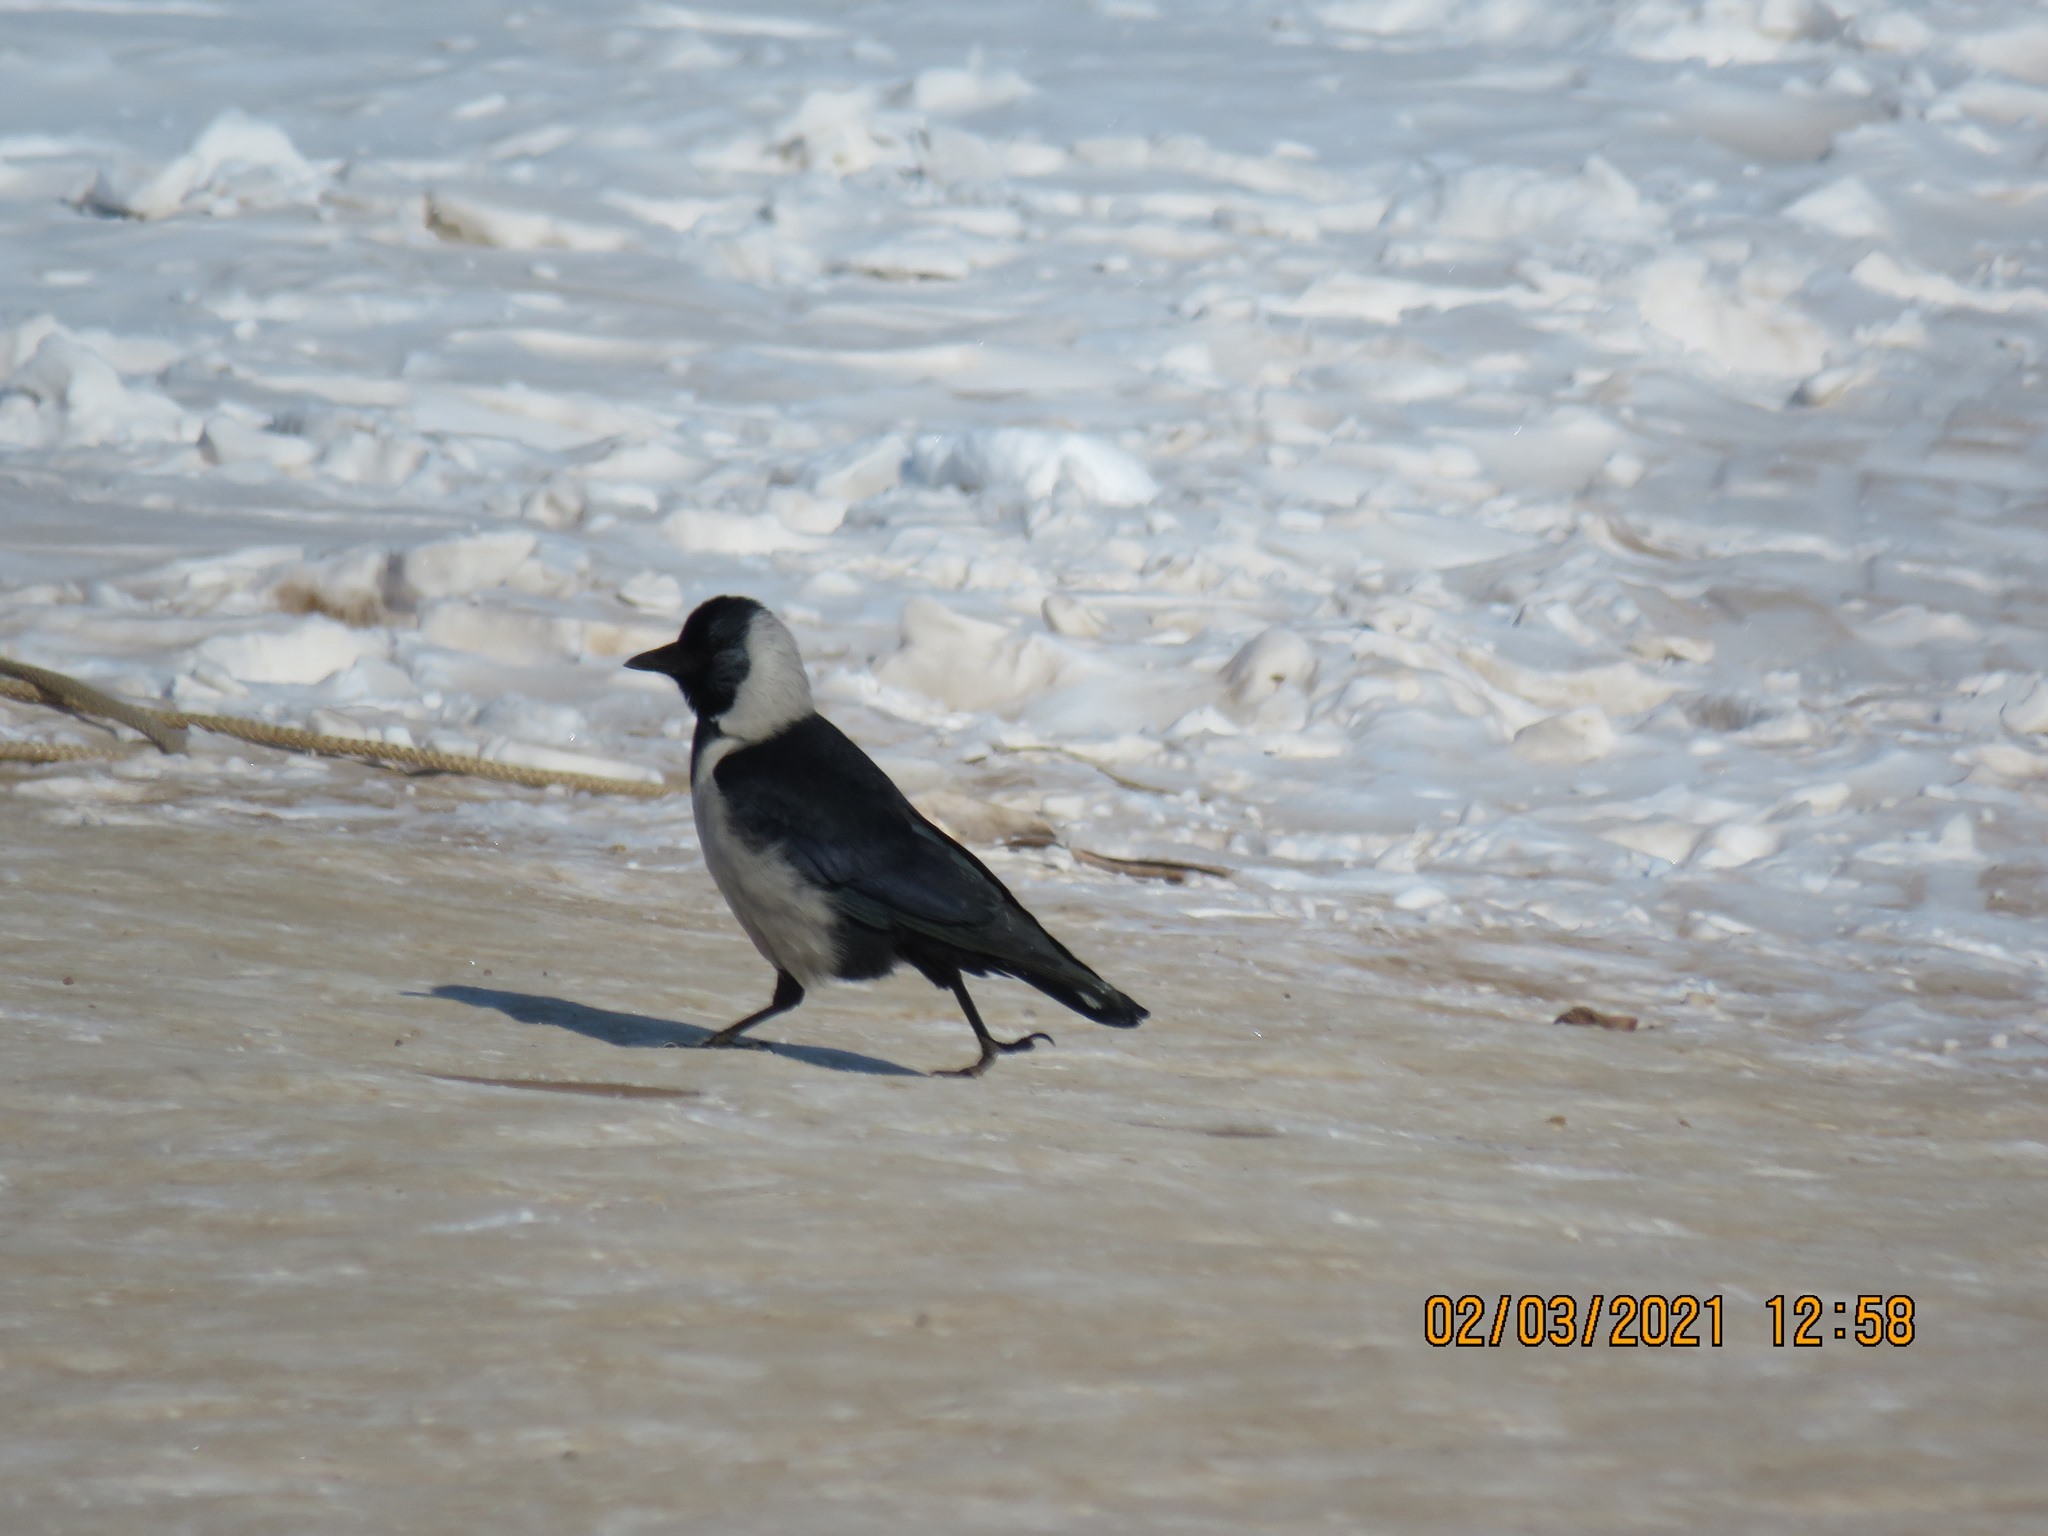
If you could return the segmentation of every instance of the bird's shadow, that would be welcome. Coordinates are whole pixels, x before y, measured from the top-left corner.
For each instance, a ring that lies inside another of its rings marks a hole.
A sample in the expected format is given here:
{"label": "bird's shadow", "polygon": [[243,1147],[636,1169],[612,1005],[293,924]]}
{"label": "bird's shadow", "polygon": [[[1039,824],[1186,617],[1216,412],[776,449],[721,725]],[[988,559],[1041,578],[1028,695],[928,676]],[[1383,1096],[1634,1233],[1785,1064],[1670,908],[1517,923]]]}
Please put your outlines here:
{"label": "bird's shadow", "polygon": [[[701,1026],[592,1007],[555,997],[451,983],[434,987],[429,993],[409,992],[405,996],[436,998],[497,1011],[520,1023],[561,1028],[617,1047],[697,1047],[714,1032]],[[839,1049],[750,1040],[747,1046],[828,1070],[868,1075],[921,1077],[925,1074],[881,1058]]]}

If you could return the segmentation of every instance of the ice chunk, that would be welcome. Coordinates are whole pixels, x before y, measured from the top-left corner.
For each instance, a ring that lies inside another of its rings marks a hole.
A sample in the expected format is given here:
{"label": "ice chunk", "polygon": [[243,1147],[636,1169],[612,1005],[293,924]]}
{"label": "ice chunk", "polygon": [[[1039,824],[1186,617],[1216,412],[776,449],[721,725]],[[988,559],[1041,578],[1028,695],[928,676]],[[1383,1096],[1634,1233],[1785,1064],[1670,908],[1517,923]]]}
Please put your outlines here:
{"label": "ice chunk", "polygon": [[1868,643],[1892,650],[1929,644],[1982,645],[1984,637],[1983,629],[1960,613],[1931,611],[1921,604],[1904,604],[1868,623],[1852,626],[1852,632]]}
{"label": "ice chunk", "polygon": [[1956,44],[1957,51],[1981,67],[2038,84],[2048,84],[2048,22],[2032,20],[2010,28],[1963,39]]}
{"label": "ice chunk", "polygon": [[984,241],[972,241],[947,231],[926,231],[879,243],[845,258],[846,268],[889,280],[962,280],[978,269],[999,265],[1015,254],[1011,248]]}
{"label": "ice chunk", "polygon": [[321,683],[368,657],[383,657],[388,651],[389,635],[380,631],[353,628],[318,613],[289,624],[271,623],[209,638],[199,646],[194,659],[215,668],[239,682],[308,685]]}
{"label": "ice chunk", "polygon": [[492,701],[477,715],[476,724],[479,730],[520,740],[572,747],[588,739],[589,727],[582,713],[571,705],[546,703],[515,694],[508,694]]}
{"label": "ice chunk", "polygon": [[921,160],[925,173],[941,183],[996,181],[1010,173],[1010,161],[1002,147],[967,131],[944,125],[931,125],[923,136],[921,144]]}
{"label": "ice chunk", "polygon": [[1308,704],[1307,692],[1315,677],[1316,663],[1313,651],[1301,636],[1282,628],[1270,628],[1246,643],[1226,664],[1222,677],[1238,722],[1256,729],[1278,731],[1299,730],[1306,724]]}
{"label": "ice chunk", "polygon": [[551,476],[527,495],[520,503],[520,517],[547,528],[560,531],[578,527],[589,512],[589,498],[586,488],[573,478],[560,474]]}
{"label": "ice chunk", "polygon": [[1663,209],[1644,199],[1634,184],[1604,159],[1594,155],[1576,175],[1557,177],[1518,167],[1484,166],[1465,172],[1447,187],[1434,232],[1451,238],[1496,242],[1542,237],[1558,240],[1589,238],[1615,242],[1652,239],[1661,233],[1665,220]]}
{"label": "ice chunk", "polygon": [[259,464],[286,471],[296,471],[306,469],[319,454],[318,446],[303,437],[276,432],[226,415],[219,415],[209,420],[199,440],[199,449],[208,462],[218,465]]}
{"label": "ice chunk", "polygon": [[821,171],[843,178],[883,164],[908,165],[913,157],[907,136],[880,111],[878,92],[868,86],[841,90],[813,90],[775,132],[773,150],[788,165],[800,170]]}
{"label": "ice chunk", "polygon": [[578,774],[599,778],[648,783],[662,783],[662,775],[657,771],[617,759],[500,738],[487,742],[478,754],[484,760],[554,772]]}
{"label": "ice chunk", "polygon": [[1513,751],[1526,761],[1547,764],[1578,764],[1596,760],[1612,753],[1618,739],[1605,712],[1596,706],[1589,705],[1537,721],[1518,730],[1513,737]]}
{"label": "ice chunk", "polygon": [[1995,314],[2048,312],[2048,291],[2036,286],[1996,290],[1970,288],[1944,274],[1910,268],[1885,251],[1874,251],[1857,263],[1849,275],[1865,287],[1900,299]]}
{"label": "ice chunk", "polygon": [[911,689],[954,709],[979,710],[1013,704],[1056,684],[1069,667],[1068,657],[1044,636],[1019,634],[1002,625],[960,615],[929,598],[917,597],[904,604],[900,621],[901,647],[874,669],[876,677],[887,685]]}
{"label": "ice chunk", "polygon": [[1041,606],[1041,613],[1049,629],[1063,637],[1089,639],[1098,638],[1107,632],[1108,622],[1095,610],[1064,594],[1055,593],[1047,596]]}
{"label": "ice chunk", "polygon": [[1850,240],[1888,240],[1895,232],[1894,220],[1865,182],[1853,175],[1833,181],[1799,198],[1785,209],[1785,216],[1808,226]]}
{"label": "ice chunk", "polygon": [[512,666],[536,666],[559,662],[582,653],[584,626],[573,620],[509,608],[484,606],[472,599],[457,598],[428,604],[420,613],[419,632],[430,644],[487,658]]}
{"label": "ice chunk", "polygon": [[789,486],[776,488],[768,497],[768,510],[787,527],[800,534],[819,537],[831,535],[842,525],[848,508],[844,500],[815,494],[800,487]]}
{"label": "ice chunk", "polygon": [[261,208],[315,200],[324,177],[302,156],[282,129],[231,108],[217,116],[187,151],[157,171],[119,171],[102,168],[83,204],[94,211],[139,219],[162,219],[196,207],[220,217],[248,208]]}
{"label": "ice chunk", "polygon": [[689,553],[747,556],[817,548],[814,538],[793,530],[773,513],[749,514],[706,509],[683,509],[670,514],[661,525],[663,532],[681,549]]}
{"label": "ice chunk", "polygon": [[1019,73],[1009,68],[989,69],[977,54],[965,67],[933,67],[918,73],[911,87],[911,101],[919,111],[942,114],[975,112],[1006,105],[1035,93],[1035,87]]}
{"label": "ice chunk", "polygon": [[633,607],[654,613],[679,614],[685,605],[685,598],[681,585],[674,576],[664,572],[645,570],[622,583],[618,594],[621,600]]}
{"label": "ice chunk", "polygon": [[1651,819],[1624,823],[1604,829],[1598,834],[1603,840],[1673,865],[1681,863],[1691,856],[1701,837],[1700,829],[1686,822],[1664,819]]}
{"label": "ice chunk", "polygon": [[472,535],[426,544],[405,553],[400,567],[404,582],[416,597],[428,599],[461,595],[500,585],[533,554],[538,542],[535,535],[522,529]]}
{"label": "ice chunk", "polygon": [[1043,501],[1065,488],[1089,503],[1113,507],[1143,506],[1156,499],[1160,488],[1144,465],[1125,451],[1099,438],[1080,433],[1015,428],[921,435],[915,442],[908,468],[912,478],[929,485],[952,485],[964,490],[1016,494]]}
{"label": "ice chunk", "polygon": [[397,575],[393,558],[382,549],[363,549],[290,566],[277,577],[268,594],[273,605],[287,613],[324,615],[355,627],[366,627],[381,622],[388,616]]}
{"label": "ice chunk", "polygon": [[1435,285],[1374,273],[1336,272],[1318,279],[1295,299],[1269,301],[1266,306],[1272,313],[1301,318],[1353,319],[1391,326],[1410,312],[1441,312],[1479,304],[1500,303],[1529,308],[1535,299],[1529,290],[1520,287],[1489,289]]}
{"label": "ice chunk", "polygon": [[1427,32],[1461,43],[1506,43],[1523,40],[1564,40],[1574,28],[1573,8],[1547,5],[1540,0],[1333,0],[1316,8],[1316,16],[1329,28],[1380,37],[1398,37]]}
{"label": "ice chunk", "polygon": [[1710,65],[1763,62],[1782,56],[1789,48],[1827,38],[1840,30],[1840,20],[1819,0],[1639,0],[1625,8],[1615,30],[1616,41],[1640,58],[1662,60],[1697,59]]}
{"label": "ice chunk", "polygon": [[812,467],[807,477],[810,488],[822,497],[854,504],[898,487],[910,448],[904,437],[891,433],[874,441],[864,443],[823,458]]}
{"label": "ice chunk", "polygon": [[519,250],[563,250],[589,252],[613,252],[630,249],[634,241],[627,230],[567,219],[537,210],[510,207],[470,196],[438,192],[426,199],[423,218],[428,228],[443,239],[454,243]]}
{"label": "ice chunk", "polygon": [[2002,723],[2008,728],[2021,734],[2037,734],[2048,732],[2048,681],[2036,680],[2028,693],[2003,709],[2000,716]]}
{"label": "ice chunk", "polygon": [[1637,303],[1646,323],[1686,347],[1735,372],[1800,377],[1817,372],[1825,360],[1830,339],[1822,326],[1792,305],[1763,294],[1732,290],[1711,279],[1706,261],[1677,255],[1646,266],[1637,285]]}
{"label": "ice chunk", "polygon": [[1890,865],[1966,864],[1980,862],[1982,858],[1969,815],[1958,811],[1946,821],[1936,837],[1914,836],[1868,845],[1858,852],[1857,857],[1868,862]]}
{"label": "ice chunk", "polygon": [[1682,689],[1680,683],[1651,675],[1631,663],[1615,663],[1584,669],[1554,671],[1519,665],[1471,648],[1463,653],[1463,660],[1494,686],[1538,706],[1562,711],[1589,704],[1615,714],[1630,715],[1654,708]]}
{"label": "ice chunk", "polygon": [[1727,869],[1740,867],[1777,853],[1782,845],[1782,833],[1775,828],[1742,821],[1731,821],[1713,829],[1694,857],[1696,867],[1711,869]]}
{"label": "ice chunk", "polygon": [[47,447],[100,445],[191,440],[196,427],[175,402],[154,391],[128,387],[113,362],[82,338],[51,322],[46,328],[33,321],[17,332],[13,350],[23,350],[29,326],[39,331],[33,351],[0,382],[0,444]]}

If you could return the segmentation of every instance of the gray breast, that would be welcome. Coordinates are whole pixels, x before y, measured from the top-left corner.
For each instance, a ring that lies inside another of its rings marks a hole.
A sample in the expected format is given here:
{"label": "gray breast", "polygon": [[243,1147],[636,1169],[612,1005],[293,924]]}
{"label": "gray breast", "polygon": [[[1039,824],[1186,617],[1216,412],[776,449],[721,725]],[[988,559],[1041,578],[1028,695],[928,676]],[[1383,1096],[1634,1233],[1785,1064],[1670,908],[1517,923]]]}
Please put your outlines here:
{"label": "gray breast", "polygon": [[695,765],[692,799],[693,814],[707,868],[744,931],[769,963],[789,973],[807,987],[834,976],[838,960],[833,909],[823,893],[803,879],[788,859],[774,849],[749,847],[733,824],[730,811],[712,772],[718,762],[741,744],[726,738],[708,744]]}

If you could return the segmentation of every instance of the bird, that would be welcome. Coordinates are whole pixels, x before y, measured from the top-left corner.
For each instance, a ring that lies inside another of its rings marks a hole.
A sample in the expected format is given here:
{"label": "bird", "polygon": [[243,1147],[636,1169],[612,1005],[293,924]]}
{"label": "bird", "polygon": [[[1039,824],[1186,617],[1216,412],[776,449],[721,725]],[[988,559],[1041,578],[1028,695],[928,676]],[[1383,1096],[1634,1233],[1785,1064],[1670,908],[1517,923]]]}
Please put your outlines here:
{"label": "bird", "polygon": [[673,678],[696,717],[690,764],[693,815],[706,866],[743,930],[776,973],[772,1001],[700,1042],[706,1048],[730,1047],[757,1025],[797,1007],[820,982],[880,978],[904,963],[955,997],[981,1049],[974,1064],[934,1075],[979,1078],[999,1056],[1055,1043],[1042,1031],[1005,1041],[990,1035],[965,984],[965,976],[1001,975],[1019,979],[1089,1020],[1119,1028],[1136,1027],[1149,1012],[1104,980],[1052,936],[982,861],[919,812],[873,759],[817,710],[797,642],[782,620],[753,598],[727,595],[707,599],[690,613],[676,641],[628,658],[626,668]]}

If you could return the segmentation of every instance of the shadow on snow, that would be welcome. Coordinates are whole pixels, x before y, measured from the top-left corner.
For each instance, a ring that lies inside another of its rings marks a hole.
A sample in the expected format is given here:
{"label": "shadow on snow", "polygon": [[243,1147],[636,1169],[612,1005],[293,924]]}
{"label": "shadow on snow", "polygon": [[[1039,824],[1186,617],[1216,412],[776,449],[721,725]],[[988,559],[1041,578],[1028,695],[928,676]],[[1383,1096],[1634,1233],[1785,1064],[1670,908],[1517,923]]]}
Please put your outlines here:
{"label": "shadow on snow", "polygon": [[[596,1008],[555,997],[466,985],[439,985],[427,993],[406,993],[415,997],[432,997],[497,1011],[520,1023],[560,1028],[618,1047],[697,1047],[715,1031],[709,1028],[647,1016]],[[824,1069],[866,1075],[917,1076],[925,1075],[885,1059],[850,1051],[761,1040],[746,1046]]]}

